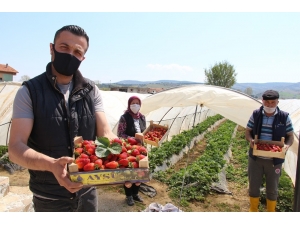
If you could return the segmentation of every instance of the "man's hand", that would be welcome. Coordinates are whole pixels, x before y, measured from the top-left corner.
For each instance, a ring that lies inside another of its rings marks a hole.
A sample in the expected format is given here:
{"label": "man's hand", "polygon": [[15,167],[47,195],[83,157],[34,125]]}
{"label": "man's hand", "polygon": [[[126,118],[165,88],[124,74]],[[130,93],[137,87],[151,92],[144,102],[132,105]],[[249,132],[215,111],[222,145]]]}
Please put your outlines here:
{"label": "man's hand", "polygon": [[291,145],[284,145],[283,150],[284,148],[285,154],[286,155],[288,150],[290,146]]}
{"label": "man's hand", "polygon": [[252,138],[250,141],[250,147],[253,148],[254,148],[254,140]]}
{"label": "man's hand", "polygon": [[72,193],[74,193],[80,190],[83,186],[83,184],[82,183],[72,182],[69,177],[69,175],[67,169],[67,164],[72,163],[74,159],[70,157],[60,157],[62,158],[55,159],[54,162],[51,167],[51,172],[53,173],[57,180],[60,185],[64,187],[69,191]]}
{"label": "man's hand", "polygon": [[249,141],[251,149],[252,148],[254,147],[254,141],[251,134],[251,129],[247,128],[246,127],[245,136],[246,140]]}

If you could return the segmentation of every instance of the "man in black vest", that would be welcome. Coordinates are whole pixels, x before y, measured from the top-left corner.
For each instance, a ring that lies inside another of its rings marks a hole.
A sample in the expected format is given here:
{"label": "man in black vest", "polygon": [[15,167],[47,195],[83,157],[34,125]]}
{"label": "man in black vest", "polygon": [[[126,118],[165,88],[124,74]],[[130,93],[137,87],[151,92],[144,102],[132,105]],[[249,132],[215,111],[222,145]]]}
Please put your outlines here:
{"label": "man in black vest", "polygon": [[283,136],[285,139],[285,149],[287,150],[293,143],[294,137],[293,126],[288,113],[279,109],[278,105],[279,93],[274,90],[266,90],[262,96],[262,101],[263,105],[258,109],[254,110],[247,124],[246,131],[246,139],[250,142],[250,146],[248,160],[248,173],[249,185],[250,207],[249,212],[258,212],[259,199],[260,195],[260,188],[265,175],[266,185],[267,211],[270,212],[275,212],[276,202],[277,202],[279,178],[281,174],[282,164],[284,159],[255,156],[253,155],[254,139],[257,134],[258,139],[265,140],[280,141]]}
{"label": "man in black vest", "polygon": [[89,44],[89,38],[84,30],[80,26],[71,25],[63,27],[56,32],[53,43],[50,43],[51,62],[46,67],[46,71],[22,84],[15,97],[9,143],[9,158],[13,162],[28,169],[30,176],[29,187],[33,194],[34,211],[45,212],[50,211],[55,212],[78,211],[94,212],[98,211],[97,191],[95,187],[83,187],[81,183],[71,182],[68,176],[67,165],[73,162],[74,137],[81,136],[85,140],[93,140],[97,137],[104,136],[110,139],[118,137],[113,134],[106,118],[99,89],[92,81],[82,76],[78,68],[85,57]]}

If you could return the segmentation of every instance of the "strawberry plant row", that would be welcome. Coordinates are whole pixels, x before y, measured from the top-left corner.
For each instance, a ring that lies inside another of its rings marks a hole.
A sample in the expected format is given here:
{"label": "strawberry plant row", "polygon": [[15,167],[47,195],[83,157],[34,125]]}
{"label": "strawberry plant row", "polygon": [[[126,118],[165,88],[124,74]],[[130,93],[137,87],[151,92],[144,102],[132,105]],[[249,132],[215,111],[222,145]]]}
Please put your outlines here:
{"label": "strawberry plant row", "polygon": [[205,199],[205,197],[210,191],[211,184],[218,181],[218,175],[225,164],[224,155],[228,150],[229,146],[230,147],[232,135],[234,131],[236,124],[231,121],[227,120],[222,124],[221,124],[217,130],[212,132],[208,132],[205,136],[207,142],[206,149],[203,155],[195,160],[192,164],[188,165],[187,168],[181,169],[175,173],[174,170],[169,179],[162,181],[168,184],[170,191],[171,189],[170,195],[174,198],[181,198],[181,203],[188,203],[188,201],[195,200],[201,201]]}
{"label": "strawberry plant row", "polygon": [[223,118],[221,115],[217,114],[217,115],[209,117],[205,120],[198,124],[193,128],[189,130],[183,132],[177,135],[174,135],[170,141],[166,141],[161,144],[161,146],[152,148],[150,152],[149,153],[149,167],[151,172],[154,172],[155,168],[159,166],[162,166],[165,161],[170,159],[173,155],[179,155],[182,150],[183,149],[191,143],[192,139],[198,136],[208,130],[215,123]]}
{"label": "strawberry plant row", "polygon": [[6,146],[0,145],[0,158],[6,153],[8,152],[8,146]]}

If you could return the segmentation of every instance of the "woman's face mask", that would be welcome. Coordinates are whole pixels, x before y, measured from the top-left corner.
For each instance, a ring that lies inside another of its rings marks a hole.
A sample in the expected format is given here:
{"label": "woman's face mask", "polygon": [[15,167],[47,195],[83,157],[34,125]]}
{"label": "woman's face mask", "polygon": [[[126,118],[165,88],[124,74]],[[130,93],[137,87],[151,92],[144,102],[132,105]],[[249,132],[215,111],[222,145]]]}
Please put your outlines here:
{"label": "woman's face mask", "polygon": [[140,105],[138,104],[131,104],[130,107],[131,111],[135,114],[137,114],[140,109]]}

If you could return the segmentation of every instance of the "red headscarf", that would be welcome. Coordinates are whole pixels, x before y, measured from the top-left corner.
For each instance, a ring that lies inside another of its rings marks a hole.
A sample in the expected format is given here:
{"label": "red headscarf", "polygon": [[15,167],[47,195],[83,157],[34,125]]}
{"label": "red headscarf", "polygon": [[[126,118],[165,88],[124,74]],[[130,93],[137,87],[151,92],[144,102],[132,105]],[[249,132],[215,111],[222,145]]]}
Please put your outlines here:
{"label": "red headscarf", "polygon": [[130,104],[133,100],[137,99],[139,101],[140,107],[141,105],[141,101],[139,97],[135,96],[131,96],[128,100],[128,106],[126,111],[124,112],[128,112],[131,116],[132,115],[133,118],[139,119],[142,114],[139,112],[136,114],[133,113],[130,108]]}

